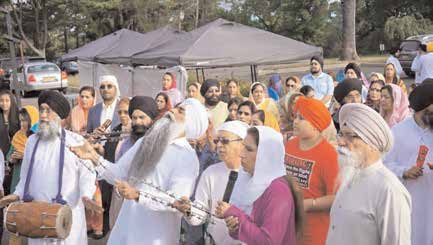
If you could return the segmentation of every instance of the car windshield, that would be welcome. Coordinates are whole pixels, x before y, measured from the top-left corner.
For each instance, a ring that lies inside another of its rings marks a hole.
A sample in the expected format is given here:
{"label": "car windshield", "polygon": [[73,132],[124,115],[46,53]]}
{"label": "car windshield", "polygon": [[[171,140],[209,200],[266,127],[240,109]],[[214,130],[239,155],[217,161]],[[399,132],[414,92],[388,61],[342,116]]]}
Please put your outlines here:
{"label": "car windshield", "polygon": [[40,65],[35,65],[28,67],[28,73],[32,73],[47,72],[57,72],[60,70],[53,64],[42,64]]}
{"label": "car windshield", "polygon": [[420,44],[420,42],[416,41],[403,41],[401,45],[401,49],[404,51],[416,51],[418,48]]}

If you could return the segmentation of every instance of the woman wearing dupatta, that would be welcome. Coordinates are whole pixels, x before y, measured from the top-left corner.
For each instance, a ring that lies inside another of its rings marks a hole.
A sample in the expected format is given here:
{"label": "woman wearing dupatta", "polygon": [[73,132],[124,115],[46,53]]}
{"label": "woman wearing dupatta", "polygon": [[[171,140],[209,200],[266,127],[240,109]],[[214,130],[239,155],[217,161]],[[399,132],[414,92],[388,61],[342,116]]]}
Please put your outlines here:
{"label": "woman wearing dupatta", "polygon": [[157,120],[164,116],[167,111],[171,110],[172,106],[169,96],[165,93],[163,92],[161,92],[157,94],[155,98],[155,101],[157,105],[158,115],[155,120]]}
{"label": "woman wearing dupatta", "polygon": [[19,112],[20,130],[16,132],[12,139],[11,143],[11,147],[8,156],[9,162],[13,164],[12,178],[11,187],[11,192],[14,192],[16,186],[19,181],[20,176],[21,164],[23,157],[26,143],[29,136],[34,133],[31,129],[33,125],[37,123],[39,119],[39,114],[37,109],[33,106],[24,106]]}
{"label": "woman wearing dupatta", "polygon": [[261,83],[257,82],[252,84],[250,91],[250,99],[256,106],[257,110],[263,110],[265,114],[265,120],[264,125],[273,128],[277,131],[280,132],[279,121],[279,114],[276,102],[272,99],[265,97],[267,89],[265,85]]}
{"label": "woman wearing dupatta", "polygon": [[71,114],[71,127],[72,131],[81,135],[85,134],[87,129],[88,113],[91,107],[95,106],[95,91],[93,87],[88,86],[84,86],[79,90],[78,104],[72,109]]}
{"label": "woman wearing dupatta", "polygon": [[163,75],[162,80],[162,92],[163,92],[169,96],[171,103],[172,101],[172,106],[174,107],[185,99],[184,98],[181,93],[177,88],[176,79],[174,74],[169,72],[167,72]]}
{"label": "woman wearing dupatta", "polygon": [[407,97],[403,90],[398,85],[392,84],[386,84],[381,90],[380,113],[387,123],[391,127],[399,123],[411,115],[409,107],[409,102]]}
{"label": "woman wearing dupatta", "polygon": [[270,244],[279,245],[295,245],[297,238],[301,233],[303,221],[303,200],[302,193],[292,178],[286,175],[284,160],[285,153],[282,135],[269,127],[263,126],[258,126],[249,129],[244,142],[244,148],[241,154],[241,168],[230,200],[230,204],[219,201],[216,210],[217,216],[225,219],[231,237],[240,240],[243,244],[254,245]]}

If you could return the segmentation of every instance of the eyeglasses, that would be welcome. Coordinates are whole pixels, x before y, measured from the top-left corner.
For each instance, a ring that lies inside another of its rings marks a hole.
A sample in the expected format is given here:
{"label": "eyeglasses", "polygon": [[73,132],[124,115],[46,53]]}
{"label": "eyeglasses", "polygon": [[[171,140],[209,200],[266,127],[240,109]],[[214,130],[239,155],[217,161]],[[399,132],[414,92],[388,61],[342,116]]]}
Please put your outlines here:
{"label": "eyeglasses", "polygon": [[231,142],[242,141],[242,139],[235,139],[231,140],[223,138],[219,139],[215,139],[213,140],[214,144],[219,144],[217,143],[221,142],[221,144],[226,145],[230,143]]}
{"label": "eyeglasses", "polygon": [[101,90],[106,89],[111,89],[115,86],[114,85],[108,84],[106,85],[101,85],[100,88]]}
{"label": "eyeglasses", "polygon": [[354,139],[355,138],[360,138],[360,136],[354,133],[346,133],[340,132],[337,134],[338,138],[350,140],[350,141]]}

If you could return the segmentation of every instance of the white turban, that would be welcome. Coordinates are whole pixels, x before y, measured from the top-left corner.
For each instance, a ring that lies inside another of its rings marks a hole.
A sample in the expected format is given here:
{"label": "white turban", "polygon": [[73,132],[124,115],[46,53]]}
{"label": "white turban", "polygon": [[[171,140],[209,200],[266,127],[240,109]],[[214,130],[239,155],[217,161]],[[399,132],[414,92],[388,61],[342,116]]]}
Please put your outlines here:
{"label": "white turban", "polygon": [[193,98],[188,98],[180,104],[185,108],[185,133],[187,139],[197,139],[203,135],[204,135],[208,127],[209,121],[207,112],[204,106],[198,100]]}
{"label": "white turban", "polygon": [[238,136],[243,139],[246,137],[248,128],[249,128],[249,125],[243,122],[235,120],[236,121],[231,121],[223,123],[218,129],[218,131],[226,131],[234,134]]}
{"label": "white turban", "polygon": [[105,76],[100,76],[99,81],[99,87],[103,82],[107,82],[113,84],[116,88],[116,98],[120,98],[120,91],[118,82],[116,77],[112,75],[103,75]]}
{"label": "white turban", "polygon": [[259,133],[259,138],[258,147],[253,177],[241,168],[232,194],[231,203],[235,205],[250,215],[252,208],[253,202],[259,198],[274,179],[286,175],[285,165],[284,164],[285,150],[282,135],[270,127],[264,126],[256,126]]}
{"label": "white turban", "polygon": [[340,127],[346,126],[352,130],[366,143],[372,146],[382,153],[388,152],[391,148],[393,144],[393,136],[391,131],[388,125],[379,113],[374,110],[368,106],[363,104],[357,103],[350,103],[352,104],[347,104],[342,107],[339,113],[339,117]]}

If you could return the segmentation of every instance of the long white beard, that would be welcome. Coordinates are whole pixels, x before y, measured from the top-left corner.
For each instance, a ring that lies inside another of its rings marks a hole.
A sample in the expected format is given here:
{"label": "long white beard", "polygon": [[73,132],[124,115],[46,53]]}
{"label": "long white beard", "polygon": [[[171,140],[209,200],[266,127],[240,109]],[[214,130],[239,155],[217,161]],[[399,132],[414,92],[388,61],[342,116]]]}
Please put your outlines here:
{"label": "long white beard", "polygon": [[163,155],[171,141],[180,135],[185,131],[185,125],[175,122],[173,117],[171,114],[167,114],[157,121],[155,123],[146,133],[143,137],[141,144],[133,159],[133,161],[128,174],[131,184],[136,185],[136,181],[141,181],[153,171]]}
{"label": "long white beard", "polygon": [[61,122],[60,118],[48,122],[46,121],[41,121],[39,122],[37,135],[43,140],[49,141],[53,140],[58,137],[59,137],[59,133],[61,126]]}
{"label": "long white beard", "polygon": [[339,189],[343,189],[355,182],[361,170],[362,163],[361,158],[358,154],[351,151],[345,147],[338,147],[337,152],[338,150],[338,160],[340,169],[339,170],[339,174],[337,180],[338,185],[339,183]]}

